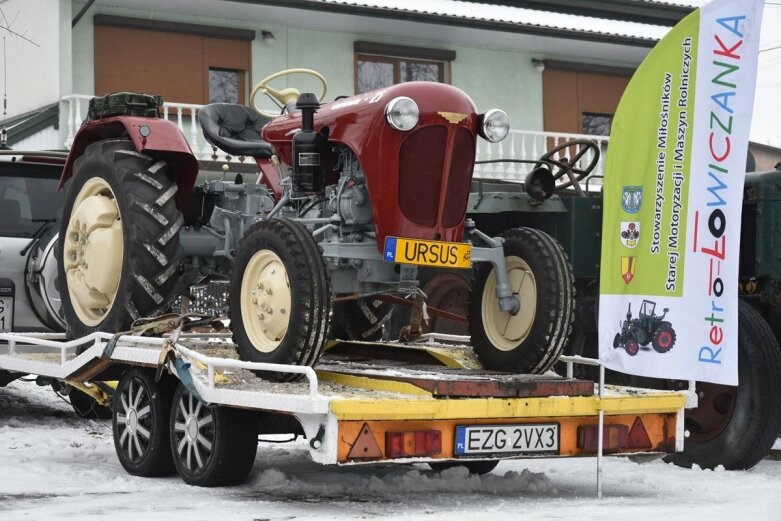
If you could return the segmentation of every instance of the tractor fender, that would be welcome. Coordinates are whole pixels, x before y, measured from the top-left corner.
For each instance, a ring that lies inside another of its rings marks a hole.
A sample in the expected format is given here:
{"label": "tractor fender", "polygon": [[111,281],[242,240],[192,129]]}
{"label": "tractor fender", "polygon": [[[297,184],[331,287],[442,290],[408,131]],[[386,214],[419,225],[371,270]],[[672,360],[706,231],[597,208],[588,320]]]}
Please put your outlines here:
{"label": "tractor fender", "polygon": [[128,116],[116,116],[85,123],[76,133],[57,189],[62,189],[66,181],[72,176],[74,163],[84,152],[89,145],[97,141],[115,138],[129,138],[138,152],[150,155],[158,159],[167,161],[178,186],[177,205],[180,211],[185,212],[198,172],[198,163],[181,131],[174,123],[164,119]]}

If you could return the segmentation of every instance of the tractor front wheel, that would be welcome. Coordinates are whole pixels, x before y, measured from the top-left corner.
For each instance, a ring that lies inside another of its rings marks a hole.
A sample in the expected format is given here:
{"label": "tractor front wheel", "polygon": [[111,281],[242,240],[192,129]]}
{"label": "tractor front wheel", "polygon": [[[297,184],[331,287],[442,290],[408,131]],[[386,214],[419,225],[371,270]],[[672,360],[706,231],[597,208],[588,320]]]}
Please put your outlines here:
{"label": "tractor front wheel", "polygon": [[521,303],[517,313],[501,310],[496,295],[497,280],[494,266],[485,262],[477,267],[470,293],[469,312],[469,329],[474,349],[485,369],[538,374],[546,371],[555,363],[569,339],[574,317],[574,290],[572,269],[562,247],[551,237],[538,229],[519,228],[506,231],[503,235],[505,260],[511,289]]}
{"label": "tractor front wheel", "polygon": [[625,349],[627,353],[631,356],[635,356],[639,353],[640,347],[639,343],[636,340],[632,339],[626,342]]}
{"label": "tractor front wheel", "polygon": [[[308,230],[294,221],[273,219],[256,223],[243,237],[237,249],[231,278],[230,311],[233,337],[242,359],[255,362],[314,366],[323,348],[327,335],[332,305],[330,281],[321,250]],[[261,373],[266,379],[289,380],[294,375],[281,373]]]}
{"label": "tractor front wheel", "polygon": [[154,314],[166,306],[174,296],[180,253],[178,231],[184,220],[175,203],[177,184],[168,177],[167,163],[137,152],[128,139],[109,139],[91,144],[75,162],[74,175],[67,188],[60,220],[58,251],[58,284],[69,332],[72,337],[80,337],[96,331],[116,332],[127,330],[135,319]]}

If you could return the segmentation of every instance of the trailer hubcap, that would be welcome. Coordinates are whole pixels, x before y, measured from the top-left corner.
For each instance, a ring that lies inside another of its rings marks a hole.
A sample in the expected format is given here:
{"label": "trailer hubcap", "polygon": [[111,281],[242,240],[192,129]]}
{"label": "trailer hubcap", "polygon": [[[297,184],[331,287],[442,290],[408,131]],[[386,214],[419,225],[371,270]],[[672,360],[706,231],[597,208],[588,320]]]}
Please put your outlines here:
{"label": "trailer hubcap", "polygon": [[513,292],[520,299],[520,310],[514,314],[508,311],[502,311],[499,306],[499,302],[496,296],[496,273],[493,269],[487,278],[482,295],[482,318],[487,337],[496,348],[502,351],[511,351],[517,348],[527,337],[533,325],[536,311],[537,295],[536,280],[529,265],[522,259],[516,256],[509,256],[505,258],[507,268],[509,283]]}
{"label": "trailer hubcap", "polygon": [[250,341],[257,350],[266,353],[273,352],[280,344],[288,329],[292,298],[287,270],[279,256],[271,250],[260,250],[254,254],[248,263],[243,276],[241,286],[241,309],[242,319]]}
{"label": "trailer hubcap", "polygon": [[97,326],[107,315],[115,299],[122,269],[123,253],[123,236],[121,216],[115,196],[109,185],[104,179],[98,177],[87,180],[74,201],[67,229],[63,250],[63,260],[71,303],[78,318],[87,326]]}
{"label": "trailer hubcap", "polygon": [[215,436],[213,412],[208,407],[204,407],[201,401],[194,398],[190,392],[184,392],[176,405],[176,415],[174,421],[174,440],[178,458],[189,470],[196,471],[204,467],[211,457]]}
{"label": "trailer hubcap", "polygon": [[130,461],[138,461],[144,457],[148,450],[151,439],[151,405],[148,393],[140,382],[130,379],[126,387],[122,389],[119,396],[121,410],[116,413],[116,421],[121,431],[119,441],[120,446]]}

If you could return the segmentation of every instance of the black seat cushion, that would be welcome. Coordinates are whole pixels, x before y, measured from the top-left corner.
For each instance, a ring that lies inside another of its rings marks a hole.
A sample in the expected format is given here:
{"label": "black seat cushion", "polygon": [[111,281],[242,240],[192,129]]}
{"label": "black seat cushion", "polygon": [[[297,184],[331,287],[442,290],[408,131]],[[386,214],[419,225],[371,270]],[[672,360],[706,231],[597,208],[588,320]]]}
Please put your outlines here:
{"label": "black seat cushion", "polygon": [[242,105],[226,103],[214,103],[201,108],[198,114],[199,121],[206,139],[211,144],[232,155],[269,158],[273,155],[273,146],[262,139],[260,133],[262,127],[271,120],[262,116],[252,109]]}

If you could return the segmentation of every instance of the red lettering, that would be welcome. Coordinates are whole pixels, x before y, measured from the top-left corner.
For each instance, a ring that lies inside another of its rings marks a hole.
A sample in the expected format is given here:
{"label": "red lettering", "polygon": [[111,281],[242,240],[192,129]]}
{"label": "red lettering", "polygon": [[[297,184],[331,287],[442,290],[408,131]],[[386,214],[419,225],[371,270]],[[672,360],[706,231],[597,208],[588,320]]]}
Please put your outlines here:
{"label": "red lettering", "polygon": [[731,149],[731,142],[729,136],[725,136],[726,149],[723,155],[719,156],[715,152],[713,144],[715,134],[712,131],[709,138],[709,145],[711,154],[714,159],[718,162],[722,162],[729,156]]}
{"label": "red lettering", "polygon": [[713,326],[710,331],[709,337],[712,344],[716,345],[720,344],[723,339],[723,332],[722,328],[717,326]]}
{"label": "red lettering", "polygon": [[740,56],[733,52],[742,45],[743,41],[739,40],[736,44],[729,48],[728,49],[718,35],[714,35],[716,41],[721,49],[722,50],[714,50],[714,54],[738,60],[740,60]]}
{"label": "red lettering", "polygon": [[714,249],[707,248],[703,247],[700,251],[705,254],[714,256],[723,261],[725,257],[726,240],[726,236],[722,235],[721,240],[721,245],[722,251],[719,251],[719,243],[717,239],[714,243]]}

